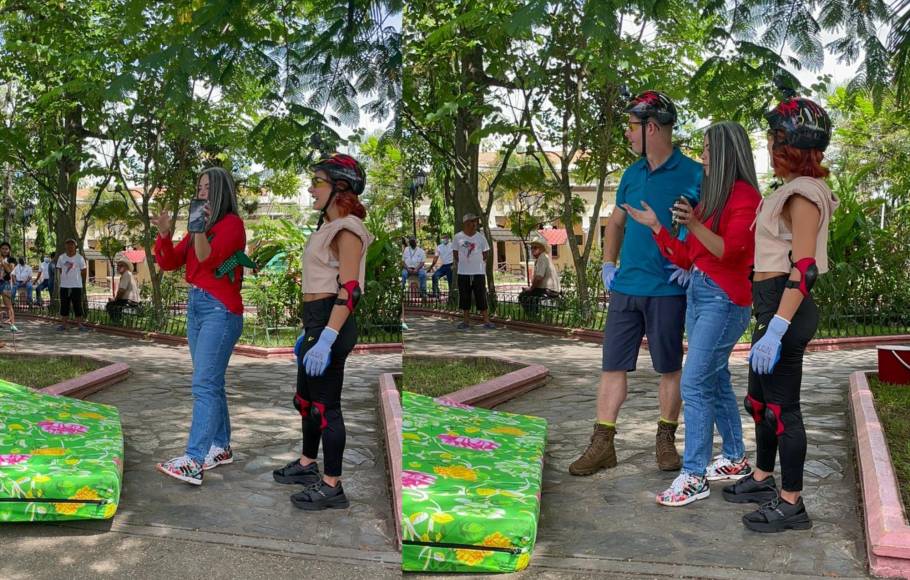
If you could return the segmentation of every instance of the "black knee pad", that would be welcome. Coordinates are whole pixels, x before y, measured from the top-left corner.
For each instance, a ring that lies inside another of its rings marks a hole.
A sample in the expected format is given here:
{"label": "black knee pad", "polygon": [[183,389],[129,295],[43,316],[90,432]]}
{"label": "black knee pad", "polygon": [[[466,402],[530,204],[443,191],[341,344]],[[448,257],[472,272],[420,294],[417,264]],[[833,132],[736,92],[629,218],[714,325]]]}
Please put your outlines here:
{"label": "black knee pad", "polygon": [[775,434],[779,437],[789,430],[803,429],[800,407],[799,403],[791,404],[780,404],[768,402],[764,414],[764,421],[767,426],[774,430]]}

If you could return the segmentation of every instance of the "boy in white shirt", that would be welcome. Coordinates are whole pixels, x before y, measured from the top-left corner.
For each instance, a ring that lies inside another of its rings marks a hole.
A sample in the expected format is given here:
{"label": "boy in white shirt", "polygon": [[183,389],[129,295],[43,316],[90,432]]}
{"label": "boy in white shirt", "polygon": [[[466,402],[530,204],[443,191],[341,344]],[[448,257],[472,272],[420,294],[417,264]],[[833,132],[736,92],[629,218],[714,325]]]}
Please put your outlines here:
{"label": "boy in white shirt", "polygon": [[497,328],[490,322],[487,301],[487,293],[485,280],[486,264],[490,248],[484,234],[478,231],[479,217],[472,213],[466,213],[463,219],[463,229],[455,235],[453,246],[455,267],[458,277],[459,301],[459,308],[463,310],[463,322],[458,325],[458,329],[466,329],[470,328],[469,319],[469,314],[472,304],[472,296],[476,309],[483,315],[484,328],[493,329]]}
{"label": "boy in white shirt", "polygon": [[55,266],[60,289],[60,302],[61,324],[57,327],[57,331],[66,331],[70,312],[72,310],[78,329],[84,332],[90,330],[83,323],[84,312],[83,307],[83,289],[87,273],[87,266],[84,257],[76,252],[76,240],[68,239],[65,243],[65,253],[60,255]]}

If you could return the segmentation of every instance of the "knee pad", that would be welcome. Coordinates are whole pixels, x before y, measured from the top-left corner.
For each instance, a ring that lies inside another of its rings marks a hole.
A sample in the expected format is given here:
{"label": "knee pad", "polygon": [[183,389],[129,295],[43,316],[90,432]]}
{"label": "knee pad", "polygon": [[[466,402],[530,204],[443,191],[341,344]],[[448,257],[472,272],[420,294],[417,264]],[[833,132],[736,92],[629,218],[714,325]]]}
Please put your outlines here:
{"label": "knee pad", "polygon": [[300,414],[302,418],[306,419],[310,414],[311,402],[304,399],[299,393],[294,395],[293,404]]}
{"label": "knee pad", "polygon": [[324,431],[327,425],[326,410],[325,404],[317,402],[313,402],[312,405],[308,420],[313,424],[317,426],[320,432]]}
{"label": "knee pad", "polygon": [[764,419],[765,425],[774,430],[775,433],[778,437],[784,433],[785,427],[782,414],[783,412],[781,405],[773,403],[767,403],[764,415]]}
{"label": "knee pad", "polygon": [[744,408],[752,417],[755,423],[757,424],[763,420],[765,409],[765,403],[761,402],[747,394],[744,400]]}

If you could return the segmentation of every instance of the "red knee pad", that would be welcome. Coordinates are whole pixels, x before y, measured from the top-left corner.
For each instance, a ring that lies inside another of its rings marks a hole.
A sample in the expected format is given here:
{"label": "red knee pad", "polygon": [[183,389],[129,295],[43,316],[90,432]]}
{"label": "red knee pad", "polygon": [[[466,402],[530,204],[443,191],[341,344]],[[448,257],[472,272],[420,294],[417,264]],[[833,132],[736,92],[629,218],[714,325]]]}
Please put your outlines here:
{"label": "red knee pad", "polygon": [[314,409],[313,414],[319,416],[320,420],[320,426],[319,424],[320,431],[324,431],[327,427],[326,408],[325,404],[317,402],[313,402],[312,405]]}
{"label": "red knee pad", "polygon": [[299,393],[295,394],[294,401],[294,406],[299,412],[302,418],[308,418],[309,414],[309,409],[311,405],[311,402],[302,398],[302,397]]}
{"label": "red knee pad", "polygon": [[747,411],[752,417],[755,423],[761,422],[764,418],[765,403],[761,402],[747,394],[747,395],[744,401],[744,406]]}
{"label": "red knee pad", "polygon": [[782,418],[782,414],[781,405],[772,403],[767,403],[766,405],[768,409],[766,412],[766,417],[769,423],[773,422],[776,434],[778,437],[784,433],[784,424]]}

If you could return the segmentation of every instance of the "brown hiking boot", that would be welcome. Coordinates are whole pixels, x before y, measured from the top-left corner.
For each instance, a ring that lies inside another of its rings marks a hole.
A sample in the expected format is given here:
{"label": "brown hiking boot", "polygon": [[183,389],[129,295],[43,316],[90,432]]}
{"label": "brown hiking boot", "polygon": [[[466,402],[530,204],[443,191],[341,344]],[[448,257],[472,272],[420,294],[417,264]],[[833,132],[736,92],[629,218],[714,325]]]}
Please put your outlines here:
{"label": "brown hiking boot", "polygon": [[570,474],[577,476],[584,476],[593,474],[603,468],[611,468],[617,466],[617,459],[614,445],[615,427],[609,427],[599,423],[595,425],[594,431],[590,439],[590,444],[580,458],[570,465],[568,470]]}
{"label": "brown hiking boot", "polygon": [[677,426],[667,424],[659,421],[656,439],[656,458],[659,469],[663,471],[675,471],[681,469],[681,458],[675,446],[675,434]]}

